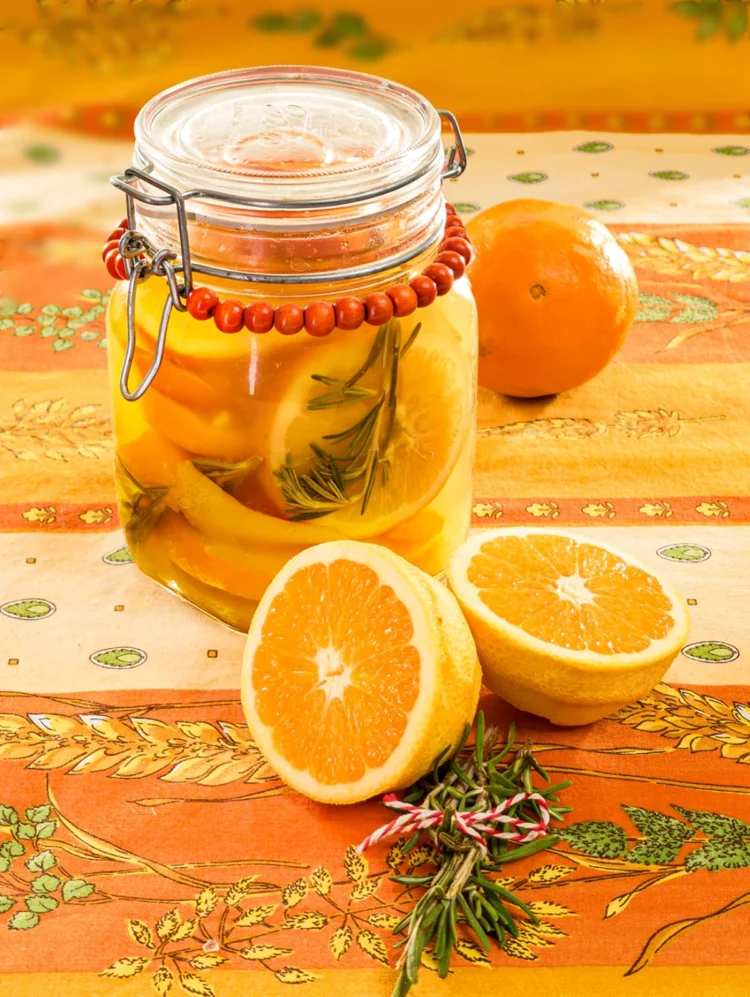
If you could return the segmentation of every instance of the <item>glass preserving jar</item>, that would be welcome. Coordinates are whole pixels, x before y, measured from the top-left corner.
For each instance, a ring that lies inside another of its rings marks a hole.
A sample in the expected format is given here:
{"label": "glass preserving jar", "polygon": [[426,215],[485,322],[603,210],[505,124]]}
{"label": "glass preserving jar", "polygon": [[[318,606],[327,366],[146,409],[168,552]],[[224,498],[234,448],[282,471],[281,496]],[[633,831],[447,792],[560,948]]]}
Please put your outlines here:
{"label": "glass preserving jar", "polygon": [[[441,180],[462,171],[466,154],[454,119],[404,87],[367,75],[321,68],[272,67],[229,72],[190,81],[154,97],[137,116],[133,166],[111,181],[127,194],[128,216],[105,251],[109,270],[120,278],[110,300],[107,325],[120,517],[132,555],[143,572],[216,619],[246,631],[258,600],[282,564],[304,547],[330,539],[355,538],[383,544],[431,574],[440,573],[467,531],[470,518],[476,387],[477,324],[475,307],[462,264],[462,225],[442,197]],[[441,137],[441,114],[453,124],[456,144],[446,160]]]}

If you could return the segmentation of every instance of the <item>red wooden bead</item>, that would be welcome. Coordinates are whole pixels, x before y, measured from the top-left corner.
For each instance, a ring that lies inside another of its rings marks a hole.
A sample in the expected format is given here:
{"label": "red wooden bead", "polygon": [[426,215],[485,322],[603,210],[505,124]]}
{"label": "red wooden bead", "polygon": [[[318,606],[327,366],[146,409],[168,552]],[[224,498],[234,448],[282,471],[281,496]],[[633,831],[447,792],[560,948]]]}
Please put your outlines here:
{"label": "red wooden bead", "polygon": [[104,257],[104,264],[109,274],[114,280],[118,279],[116,270],[115,269],[115,259],[119,256],[119,252],[115,247],[107,252]]}
{"label": "red wooden bead", "polygon": [[213,291],[204,287],[199,287],[192,290],[189,294],[186,301],[187,312],[194,318],[200,320],[205,320],[213,316],[216,309],[219,303],[218,295]]}
{"label": "red wooden bead", "polygon": [[455,252],[462,256],[467,265],[471,259],[471,245],[465,238],[448,238],[443,241],[440,246],[440,251],[448,251]]}
{"label": "red wooden bead", "polygon": [[129,279],[125,261],[118,251],[118,253],[115,259],[114,269],[119,280],[127,280]]}
{"label": "red wooden bead", "polygon": [[365,312],[365,321],[369,324],[378,326],[384,324],[392,318],[394,313],[394,304],[390,297],[386,294],[378,292],[370,293],[364,300],[363,304]]}
{"label": "red wooden bead", "polygon": [[105,244],[102,251],[102,259],[105,260],[108,253],[112,251],[118,249],[118,245],[117,241],[113,240],[108,240]]}
{"label": "red wooden bead", "polygon": [[418,308],[418,301],[416,292],[407,284],[400,284],[392,287],[386,293],[393,303],[394,309],[393,313],[395,317],[404,317],[413,313]]}
{"label": "red wooden bead", "polygon": [[271,306],[264,302],[255,302],[245,308],[244,318],[245,326],[251,331],[257,333],[267,333],[273,328],[274,322],[274,310]]}
{"label": "red wooden bead", "polygon": [[281,335],[292,335],[300,332],[304,325],[304,313],[302,308],[296,304],[286,303],[281,305],[276,309],[275,316],[275,327]]}
{"label": "red wooden bead", "polygon": [[362,302],[357,298],[353,296],[345,296],[338,300],[334,306],[337,327],[342,330],[353,330],[359,328],[365,320],[365,308]]}
{"label": "red wooden bead", "polygon": [[460,225],[449,224],[444,231],[443,240],[456,237],[464,239],[468,242],[468,236],[465,228]]}
{"label": "red wooden bead", "polygon": [[111,232],[107,237],[107,241],[114,241],[118,242],[122,235],[125,233],[126,229],[121,227],[118,227]]}
{"label": "red wooden bead", "polygon": [[415,293],[417,297],[418,307],[422,308],[431,304],[435,299],[437,295],[437,288],[435,283],[429,276],[421,275],[412,280],[409,285]]}
{"label": "red wooden bead", "polygon": [[324,302],[314,302],[309,304],[304,310],[304,322],[305,328],[309,335],[319,337],[328,335],[332,332],[336,325],[336,317],[333,305]]}
{"label": "red wooden bead", "polygon": [[128,230],[129,226],[127,216],[120,221],[117,227],[123,229],[123,231]]}
{"label": "red wooden bead", "polygon": [[446,201],[445,207],[447,215],[456,215],[457,213],[455,207],[450,203]]}
{"label": "red wooden bead", "polygon": [[466,267],[464,260],[458,253],[451,251],[443,251],[438,254],[437,261],[439,264],[443,264],[449,267],[456,279],[460,278],[464,274]]}
{"label": "red wooden bead", "polygon": [[428,277],[435,282],[437,289],[437,295],[441,296],[447,293],[451,290],[454,280],[454,275],[452,270],[444,264],[439,262],[436,262],[426,267],[422,274]]}
{"label": "red wooden bead", "polygon": [[226,300],[220,302],[216,307],[213,314],[214,321],[218,329],[225,333],[235,333],[242,329],[244,322],[244,307],[240,302],[233,300]]}

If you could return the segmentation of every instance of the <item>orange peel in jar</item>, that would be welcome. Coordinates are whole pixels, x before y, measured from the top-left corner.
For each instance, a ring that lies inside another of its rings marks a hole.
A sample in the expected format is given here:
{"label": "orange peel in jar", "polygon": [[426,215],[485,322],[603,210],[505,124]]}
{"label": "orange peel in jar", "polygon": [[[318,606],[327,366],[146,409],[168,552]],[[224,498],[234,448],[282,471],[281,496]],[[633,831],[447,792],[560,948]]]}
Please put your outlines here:
{"label": "orange peel in jar", "polygon": [[163,545],[165,553],[178,567],[204,584],[252,601],[258,601],[274,577],[290,557],[302,550],[302,546],[274,550],[267,545],[255,547],[250,551],[237,544],[205,538],[186,521],[184,517],[167,509],[155,530]]}
{"label": "orange peel in jar", "polygon": [[188,461],[178,467],[174,484],[170,489],[166,501],[171,508],[182,512],[190,524],[206,536],[225,538],[240,544],[262,545],[273,544],[297,548],[341,538],[337,530],[316,524],[294,523],[247,508],[198,470]]}

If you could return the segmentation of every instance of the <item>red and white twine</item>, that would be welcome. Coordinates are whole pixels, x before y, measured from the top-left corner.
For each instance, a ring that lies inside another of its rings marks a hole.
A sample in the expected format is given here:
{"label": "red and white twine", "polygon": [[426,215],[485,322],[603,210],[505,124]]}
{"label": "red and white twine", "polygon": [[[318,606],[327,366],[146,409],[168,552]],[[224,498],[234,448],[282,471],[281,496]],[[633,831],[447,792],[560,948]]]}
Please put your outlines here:
{"label": "red and white twine", "polygon": [[[489,810],[483,811],[462,811],[448,810],[452,825],[464,835],[476,841],[484,848],[483,836],[495,837],[519,844],[530,842],[546,834],[550,818],[549,810],[545,798],[537,793],[520,792]],[[382,839],[396,833],[407,835],[419,830],[425,830],[439,826],[443,821],[446,810],[431,810],[401,801],[395,794],[387,794],[383,799],[383,804],[393,810],[405,811],[400,816],[377,829],[360,843],[356,850],[360,854]],[[508,815],[506,811],[523,801],[533,801],[537,804],[540,815],[536,821]]]}

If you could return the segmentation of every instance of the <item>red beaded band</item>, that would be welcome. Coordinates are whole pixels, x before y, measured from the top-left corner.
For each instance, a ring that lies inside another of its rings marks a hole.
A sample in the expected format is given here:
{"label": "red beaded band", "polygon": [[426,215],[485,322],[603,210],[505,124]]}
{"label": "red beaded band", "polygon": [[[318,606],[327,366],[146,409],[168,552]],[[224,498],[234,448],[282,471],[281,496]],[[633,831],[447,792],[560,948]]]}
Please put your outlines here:
{"label": "red beaded band", "polygon": [[[451,290],[454,281],[463,275],[472,253],[468,235],[453,205],[446,204],[446,226],[436,259],[407,284],[397,284],[383,292],[370,293],[362,300],[354,296],[344,296],[334,303],[314,302],[303,308],[295,304],[285,303],[275,309],[263,301],[244,306],[237,300],[220,300],[216,292],[204,287],[196,287],[187,295],[186,306],[190,316],[200,320],[212,318],[220,332],[237,333],[244,327],[255,333],[265,333],[274,328],[282,335],[293,335],[305,329],[312,336],[326,336],[336,328],[352,331],[365,323],[379,327],[393,317],[406,317]],[[126,219],[108,237],[101,256],[112,279],[127,280],[125,264],[119,250],[119,241],[128,228]]]}

